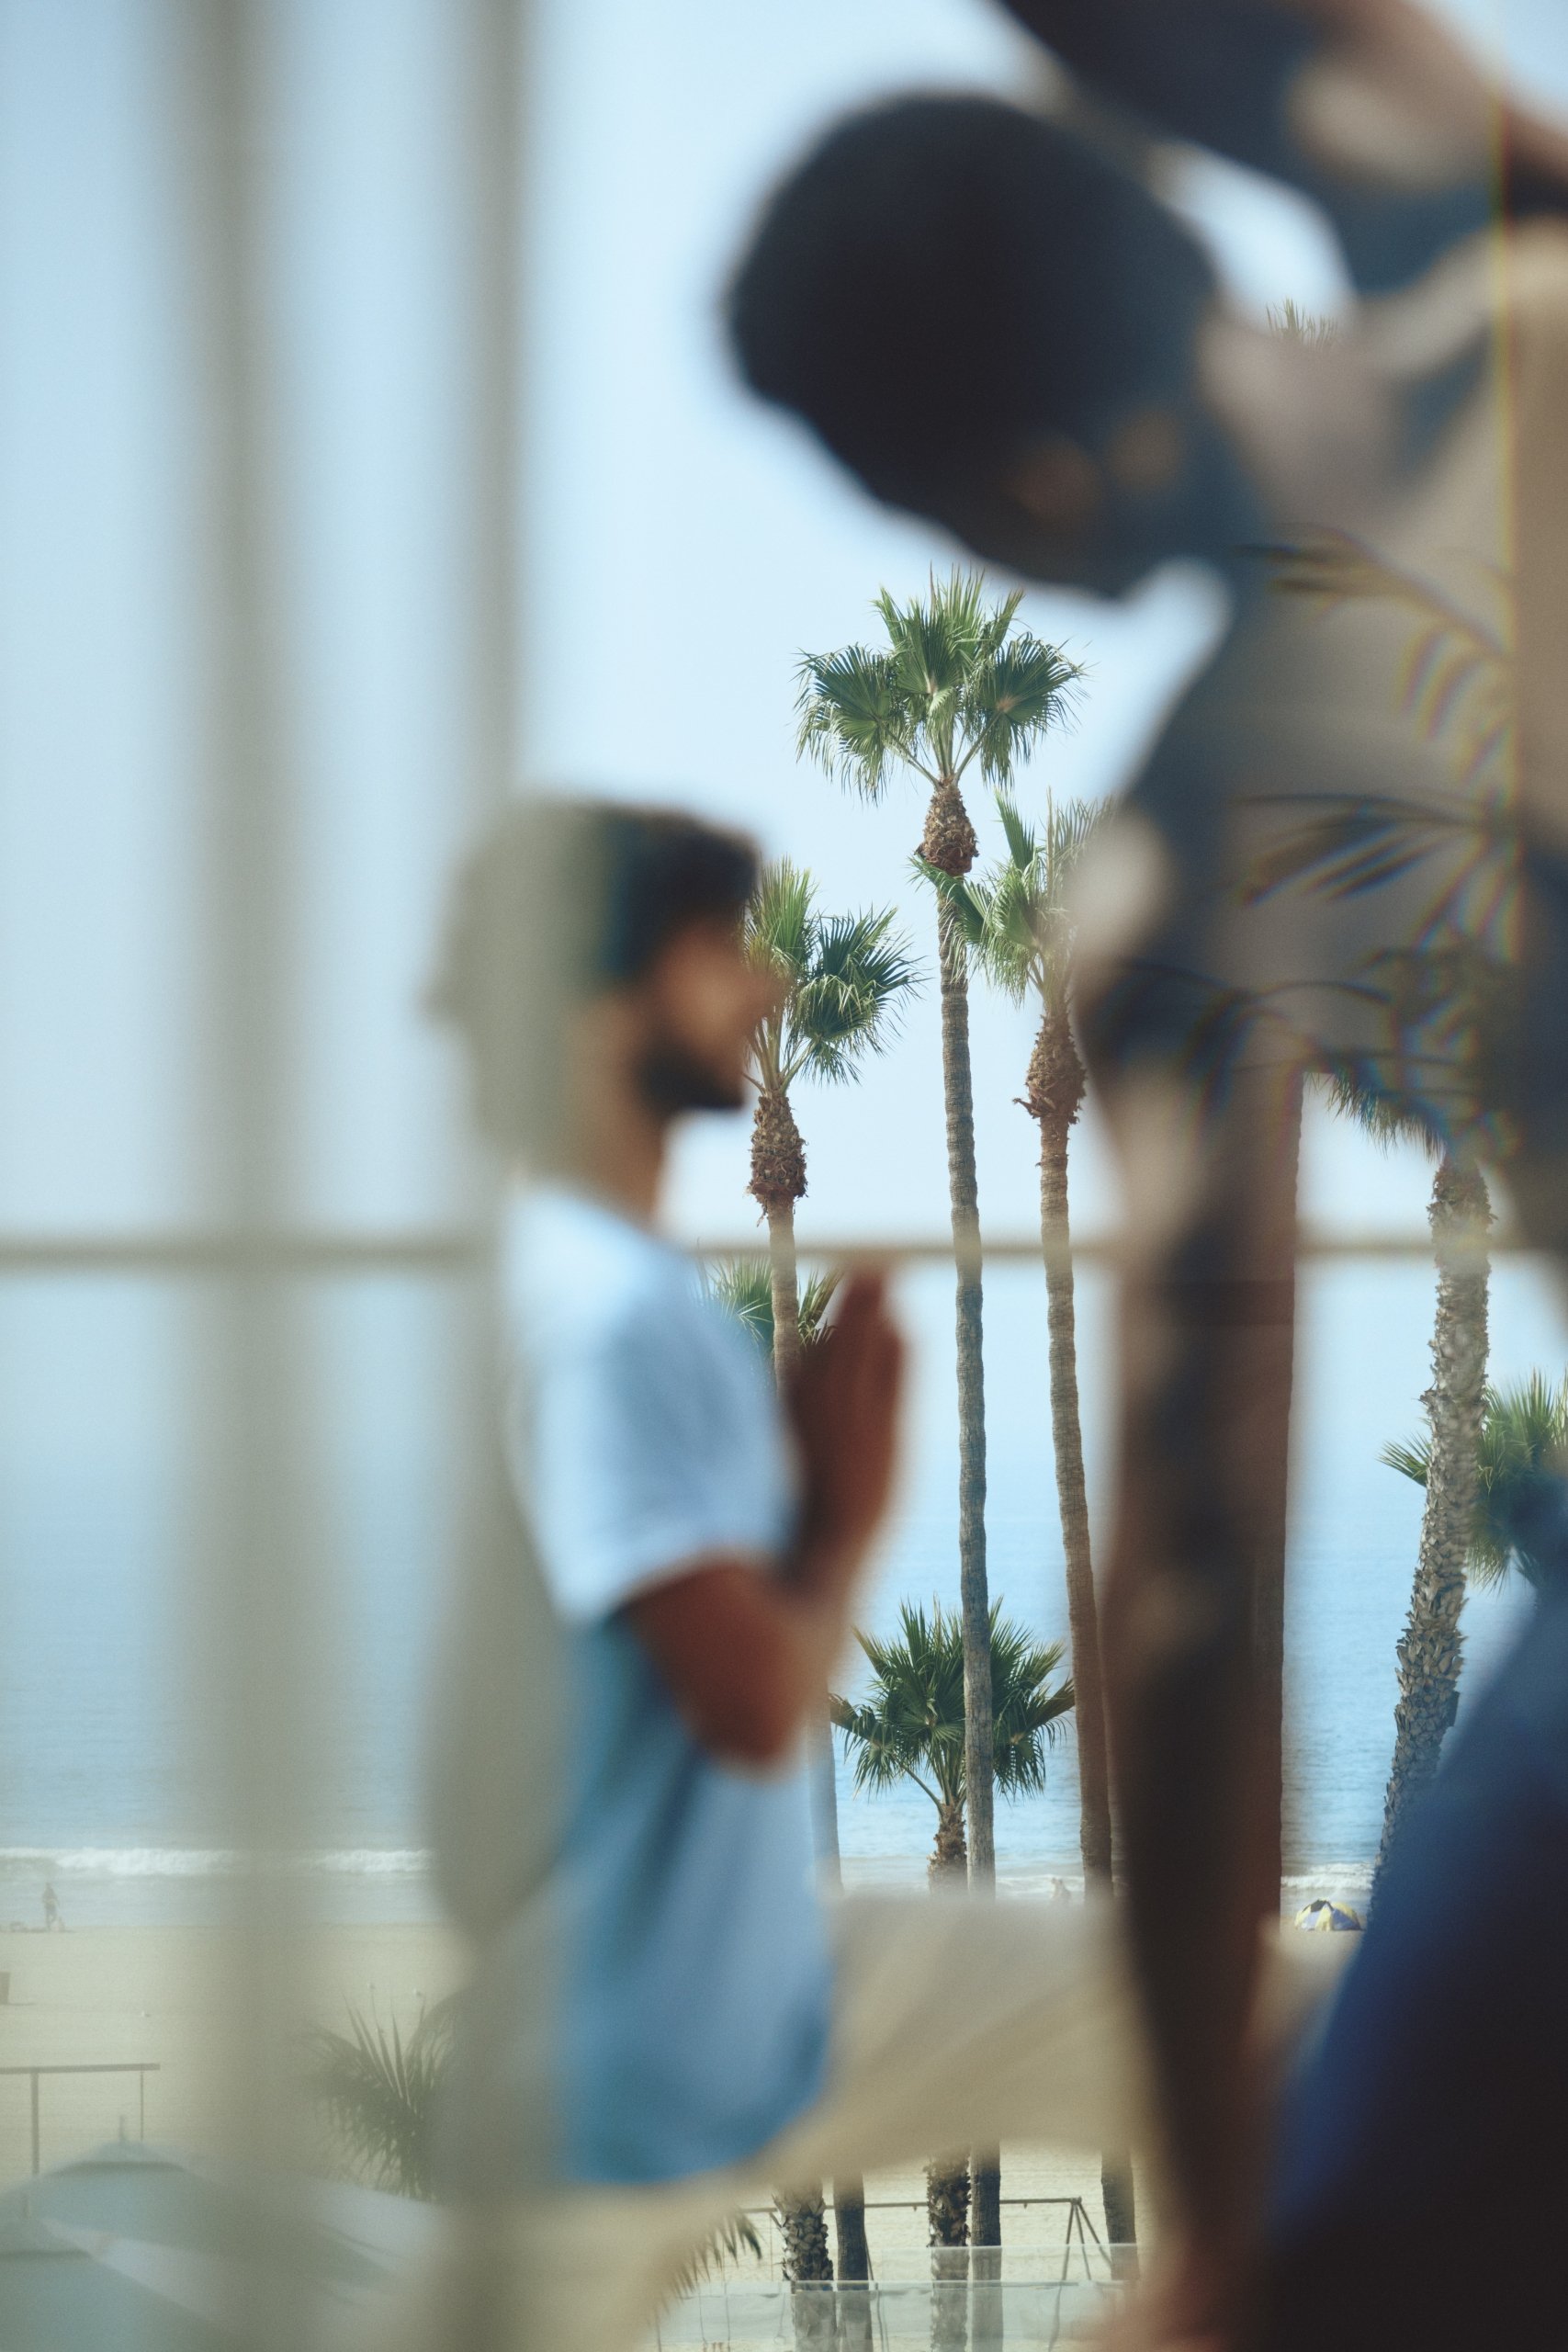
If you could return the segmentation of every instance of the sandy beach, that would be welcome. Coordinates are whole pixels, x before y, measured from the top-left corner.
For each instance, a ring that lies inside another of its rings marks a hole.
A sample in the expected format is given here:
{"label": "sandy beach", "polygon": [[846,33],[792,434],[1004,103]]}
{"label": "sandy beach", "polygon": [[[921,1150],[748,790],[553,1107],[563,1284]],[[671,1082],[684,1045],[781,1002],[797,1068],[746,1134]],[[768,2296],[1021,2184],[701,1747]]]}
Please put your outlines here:
{"label": "sandy beach", "polygon": [[[210,2152],[233,2143],[233,2029],[244,1989],[243,1949],[232,1932],[216,1928],[113,1926],[56,1933],[0,1931],[0,1972],[9,1972],[9,2000],[0,2007],[0,2067],[152,2065],[158,2072],[41,2076],[39,2112],[40,2162],[50,2167],[121,2134]],[[441,1998],[459,1983],[462,1955],[454,1939],[436,1925],[368,1924],[308,1929],[280,1959],[272,1993],[300,2029],[311,2021],[342,2023],[348,2004],[409,2028],[424,2001]],[[868,2181],[869,2231],[879,2270],[896,2276],[925,2245],[924,2177],[914,2170]],[[1003,2192],[1010,2199],[1083,2198],[1091,2222],[1100,2227],[1098,2167],[1077,2155],[1009,2150]],[[0,2076],[0,2188],[28,2176],[32,2162],[30,2082],[24,2075]],[[1061,2205],[1006,2208],[1003,2234],[1019,2256],[1059,2260],[1068,2212]],[[760,2222],[770,2270],[776,2263],[776,2233]]]}
{"label": "sandy beach", "polygon": [[[252,1992],[244,1950],[231,1931],[214,1928],[134,1926],[89,1928],[62,1933],[0,1932],[0,1972],[9,1973],[9,2000],[0,2007],[0,2067],[151,2064],[159,2070],[139,2082],[135,2073],[43,2076],[39,2091],[40,2158],[46,2167],[120,2134],[138,2137],[143,2119],[148,2139],[204,2150],[220,2150],[235,2136],[231,2100],[238,2017],[276,1997],[283,2021],[282,2041],[314,2021],[343,2024],[347,2003],[408,2029],[418,2018],[421,1996],[433,2001],[456,1988],[461,1966],[457,1947],[441,1927],[399,1924],[324,1928],[303,1930],[292,1952],[268,1959],[267,1983]],[[0,2075],[0,2187],[22,2178],[31,2167],[30,2083],[26,2075]]]}

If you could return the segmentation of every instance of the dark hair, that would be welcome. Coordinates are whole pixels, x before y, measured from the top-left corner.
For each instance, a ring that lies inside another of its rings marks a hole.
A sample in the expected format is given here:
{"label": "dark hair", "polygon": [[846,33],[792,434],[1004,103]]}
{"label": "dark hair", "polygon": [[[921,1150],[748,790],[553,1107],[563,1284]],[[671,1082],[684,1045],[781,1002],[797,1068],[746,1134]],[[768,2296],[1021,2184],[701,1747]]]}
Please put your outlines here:
{"label": "dark hair", "polygon": [[750,841],[676,811],[541,796],[515,802],[497,818],[465,861],[455,886],[438,971],[427,995],[428,1009],[460,1030],[469,1049],[474,1076],[476,1117],[490,1139],[513,1153],[548,1135],[558,1110],[560,1017],[571,1003],[601,990],[636,984],[679,932],[698,922],[739,920],[757,884],[759,855]]}
{"label": "dark hair", "polygon": [[1193,237],[1137,180],[1075,133],[989,97],[908,97],[855,116],[830,131],[772,196],[727,297],[728,328],[743,376],[762,398],[799,413],[871,490],[885,500],[938,514],[944,491],[984,478],[1029,438],[1055,428],[1090,442],[1119,410],[1173,394],[1187,383],[1193,331],[1213,291],[1213,272]]}

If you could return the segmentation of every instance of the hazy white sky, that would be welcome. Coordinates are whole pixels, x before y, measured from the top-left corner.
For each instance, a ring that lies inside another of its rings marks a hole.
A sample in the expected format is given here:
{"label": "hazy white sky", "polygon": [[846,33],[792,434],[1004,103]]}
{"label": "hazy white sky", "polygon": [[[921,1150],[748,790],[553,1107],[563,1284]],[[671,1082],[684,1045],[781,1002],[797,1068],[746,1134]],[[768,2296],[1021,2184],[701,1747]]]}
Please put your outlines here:
{"label": "hazy white sky", "polygon": [[[817,128],[844,108],[897,88],[956,85],[1017,91],[1038,69],[1032,50],[987,0],[808,0],[767,12],[704,0],[653,13],[634,0],[582,0],[546,13],[538,59],[530,646],[525,738],[534,777],[678,797],[757,827],[769,847],[809,865],[830,905],[899,903],[916,940],[929,944],[931,913],[905,871],[921,806],[914,789],[867,810],[794,758],[791,717],[795,657],[865,633],[877,586],[908,594],[954,552],[936,533],[875,508],[793,426],[746,403],[731,381],[715,328],[715,298],[758,195]],[[1036,593],[1024,609],[1032,627],[1086,659],[1091,674],[1077,728],[1043,748],[1022,793],[1100,794],[1121,786],[1221,620],[1213,590],[1202,578],[1166,574],[1122,606]],[[812,1158],[802,1233],[941,1230],[946,1216],[934,999],[929,989],[897,1046],[852,1089],[805,1092],[798,1107]],[[1184,202],[1209,230],[1238,299],[1258,311],[1287,298],[1325,311],[1344,296],[1337,252],[1310,208],[1239,175],[1193,163],[1179,175]],[[1027,1234],[1037,1214],[1030,1123],[1014,1104],[1030,1044],[1028,1015],[977,998],[974,1025],[982,1213],[990,1231]],[[1313,1215],[1354,1227],[1418,1219],[1427,1188],[1418,1158],[1377,1155],[1356,1137],[1317,1126],[1308,1141],[1306,1201]],[[686,1230],[710,1236],[746,1229],[744,1123],[694,1135],[682,1159],[678,1209]],[[1076,1149],[1075,1192],[1085,1226],[1109,1221],[1111,1179],[1090,1120]],[[1533,30],[1556,30],[1543,6]]]}
{"label": "hazy white sky", "polygon": [[[1038,67],[990,0],[539,0],[532,85],[524,744],[528,777],[672,796],[747,821],[817,873],[829,905],[898,902],[919,944],[931,922],[905,869],[919,820],[915,794],[866,810],[794,761],[791,714],[795,656],[862,632],[877,586],[909,592],[953,553],[931,534],[870,506],[798,434],[739,397],[716,339],[714,300],[748,216],[773,175],[826,119],[877,93],[914,85],[1023,87]],[[201,451],[193,399],[166,0],[0,0],[0,1216],[17,1225],[135,1227],[197,1208],[199,934],[191,887],[203,808],[195,661],[205,603],[194,533]],[[458,104],[443,0],[279,0],[278,383],[289,488],[278,521],[293,578],[292,709],[299,781],[300,1195],[319,1216],[396,1224],[447,1212],[451,1076],[416,1007],[456,827],[463,728],[461,465],[463,287],[452,163]],[[1023,792],[1103,793],[1123,782],[1220,618],[1203,581],[1166,574],[1121,607],[1034,595],[1026,617],[1090,665],[1080,724],[1045,746]],[[801,1097],[813,1168],[806,1232],[942,1230],[946,1201],[931,996],[859,1089]],[[1337,300],[1336,256],[1304,209],[1218,171],[1189,170],[1183,196],[1224,251],[1238,300]],[[982,998],[974,1022],[983,1213],[992,1232],[1029,1233],[1035,1215],[1030,1126],[1014,1103],[1029,1043],[1025,1019]],[[1316,1132],[1309,1144],[1309,1202],[1349,1224],[1420,1216],[1421,1170]],[[681,1163],[680,1221],[708,1236],[747,1230],[744,1122],[695,1138]],[[1520,57],[1568,94],[1560,0],[1513,0],[1507,16]],[[1105,1221],[1110,1182],[1090,1126],[1077,1153],[1081,1221]]]}

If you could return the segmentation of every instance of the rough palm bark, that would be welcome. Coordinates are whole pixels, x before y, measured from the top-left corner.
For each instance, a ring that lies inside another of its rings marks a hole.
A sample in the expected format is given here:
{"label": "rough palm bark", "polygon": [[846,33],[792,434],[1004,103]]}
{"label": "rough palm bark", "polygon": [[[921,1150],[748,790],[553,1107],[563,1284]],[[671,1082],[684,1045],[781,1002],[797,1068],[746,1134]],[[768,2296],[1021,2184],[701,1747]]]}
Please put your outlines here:
{"label": "rough palm bark", "polygon": [[[1254,1662],[1258,1710],[1257,1760],[1261,1812],[1258,1860],[1259,1885],[1267,1917],[1278,1910],[1284,1860],[1286,1804],[1284,1686],[1287,1524],[1282,1513],[1260,1533],[1254,1589]],[[1292,1243],[1297,1214],[1303,1096],[1300,1081],[1289,1089],[1281,1107],[1281,1129],[1277,1145],[1282,1181],[1278,1195],[1280,1214],[1288,1222]]]}
{"label": "rough palm bark", "polygon": [[[798,1281],[794,1230],[794,1205],[807,1190],[804,1144],[785,1091],[763,1089],[758,1097],[753,1118],[750,1190],[764,1212],[769,1227],[774,1377],[782,1385],[799,1359]],[[784,2244],[784,2277],[802,2291],[792,2295],[792,2317],[797,2344],[831,2344],[834,2336],[833,2299],[822,2290],[834,2280],[822,2193],[819,2186],[806,2192],[778,2195],[776,2209]]]}
{"label": "rough palm bark", "polygon": [[[858,2175],[839,2174],[833,2179],[834,2246],[839,2287],[838,2313],[840,2352],[874,2352],[869,2290],[870,2269],[863,2181]],[[816,1815],[819,1868],[825,1883],[837,1893],[841,1890],[841,1863],[839,1837],[834,1746],[830,1723],[824,1714],[812,1724],[818,1787]]]}
{"label": "rough palm bark", "polygon": [[768,1225],[772,1294],[774,1367],[782,1383],[799,1359],[798,1280],[794,1224],[795,1204],[807,1193],[807,1177],[804,1143],[786,1091],[764,1087],[758,1094],[753,1117],[750,1191],[761,1207]]}
{"label": "rough palm bark", "polygon": [[837,2340],[835,2300],[832,2294],[833,2267],[829,2249],[824,2201],[819,2188],[802,2195],[778,2199],[776,2210],[784,2243],[784,2276],[791,2287],[791,2315],[795,2345],[831,2347]]}
{"label": "rough palm bark", "polygon": [[[951,1209],[956,1265],[955,1308],[960,1454],[959,1531],[961,1604],[964,1650],[965,1772],[969,1883],[986,1892],[994,1887],[994,1756],[986,1526],[986,1442],[983,1360],[983,1292],[968,1021],[967,956],[955,918],[944,901],[939,907],[939,956],[943,1068]],[[967,872],[976,855],[976,841],[955,789],[956,819],[940,786],[933,795],[921,852],[929,863],[954,874]],[[1000,2244],[999,2161],[992,2152],[979,2151],[972,2163],[976,2242],[987,2245]]]}
{"label": "rough palm bark", "polygon": [[[1027,1074],[1024,1102],[1040,1131],[1041,1230],[1047,1293],[1050,1405],[1056,1486],[1064,1553],[1080,1797],[1080,1849],[1086,1889],[1111,1893],[1113,1881],[1113,1844],[1109,1750],[1079,1405],[1068,1179],[1069,1136],[1087,1092],[1087,1079],[1066,1006],[1056,1006],[1043,1018]],[[1130,2248],[1137,2237],[1132,2160],[1123,2151],[1102,2153],[1100,2189],[1109,2244]]]}
{"label": "rough palm bark", "polygon": [[932,2282],[930,2340],[933,2352],[962,2352],[967,2338],[967,2319],[971,2188],[969,2167],[964,2162],[937,2161],[928,2165],[926,2177]]}
{"label": "rough palm bark", "polygon": [[1442,1742],[1457,1711],[1462,1638],[1459,1624],[1477,1490],[1477,1465],[1487,1359],[1489,1263],[1485,1240],[1492,1220],[1484,1180],[1474,1166],[1446,1153],[1436,1170],[1428,1213],[1438,1272],[1438,1294],[1431,1346],[1432,1381],[1422,1400],[1427,1413],[1431,1443],[1414,1588],[1405,1629],[1399,1645],[1395,1743],[1377,1867],[1380,1872],[1411,1809],[1436,1773]]}

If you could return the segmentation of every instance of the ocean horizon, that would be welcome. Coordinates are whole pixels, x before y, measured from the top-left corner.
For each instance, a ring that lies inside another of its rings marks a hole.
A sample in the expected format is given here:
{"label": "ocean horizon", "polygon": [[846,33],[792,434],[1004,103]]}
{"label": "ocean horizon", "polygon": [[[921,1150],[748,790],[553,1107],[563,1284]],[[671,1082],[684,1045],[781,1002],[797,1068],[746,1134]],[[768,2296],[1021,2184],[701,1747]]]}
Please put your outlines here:
{"label": "ocean horizon", "polygon": [[[33,1396],[8,1453],[0,1529],[12,1566],[0,1600],[0,1925],[41,1926],[43,1884],[52,1883],[67,1926],[220,1918],[233,1862],[220,1814],[182,1744],[210,1710],[172,1576],[183,1506],[177,1413],[156,1406],[159,1317],[174,1311],[149,1285],[105,1282],[40,1304],[55,1320],[11,1333],[39,1370]],[[1357,1900],[1370,1883],[1393,1744],[1396,1645],[1408,1605],[1420,1519],[1420,1491],[1380,1464],[1381,1447],[1418,1429],[1433,1290],[1430,1269],[1409,1262],[1314,1264],[1304,1272],[1287,1625],[1287,1908],[1319,1893]],[[301,1838],[307,1912],[352,1921],[434,1916],[418,1795],[427,1687],[452,1521],[441,1415],[450,1374],[441,1343],[446,1304],[429,1285],[400,1276],[345,1285],[322,1333],[323,1395],[345,1400],[333,1441],[339,1579],[323,1602],[322,1646],[333,1658],[319,1790]],[[1066,1640],[1066,1606],[1049,1434],[1043,1277],[1016,1262],[987,1270],[988,1573],[993,1598],[1041,1637]],[[956,1457],[951,1273],[922,1264],[900,1278],[913,1369],[900,1506],[859,1614],[877,1633],[892,1629],[901,1600],[956,1601]],[[1007,1892],[1043,1894],[1079,1883],[1077,1779],[1070,1726],[1052,1752],[1045,1792],[997,1808],[998,1877]],[[840,1765],[839,1831],[848,1884],[921,1884],[935,1815],[919,1789],[860,1795]],[[1536,1267],[1508,1260],[1494,1274],[1494,1376],[1514,1380],[1536,1365],[1559,1377],[1567,1353],[1554,1296]],[[1092,1269],[1078,1283],[1085,1453],[1100,1544],[1111,1479],[1110,1287]],[[1469,1599],[1461,1713],[1525,1619],[1530,1598],[1517,1581]]]}

